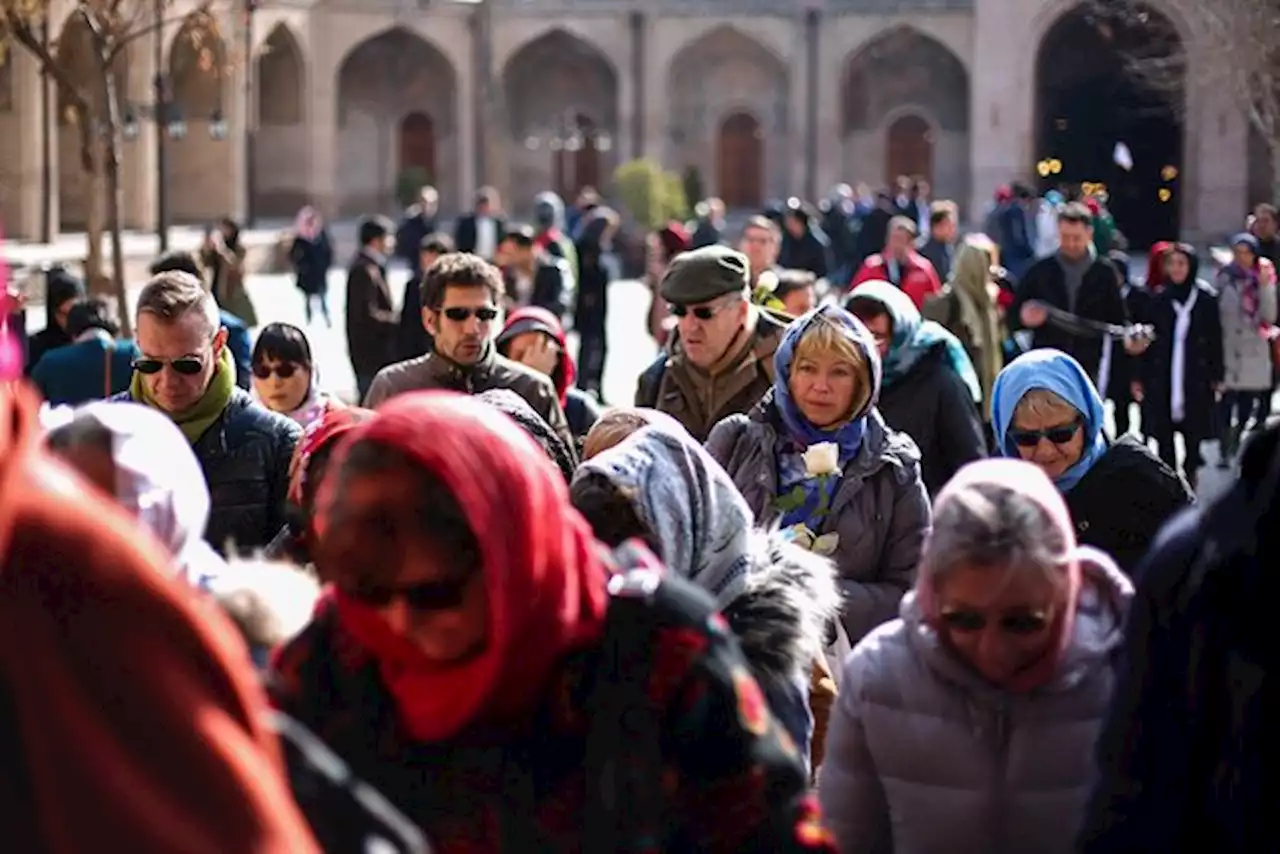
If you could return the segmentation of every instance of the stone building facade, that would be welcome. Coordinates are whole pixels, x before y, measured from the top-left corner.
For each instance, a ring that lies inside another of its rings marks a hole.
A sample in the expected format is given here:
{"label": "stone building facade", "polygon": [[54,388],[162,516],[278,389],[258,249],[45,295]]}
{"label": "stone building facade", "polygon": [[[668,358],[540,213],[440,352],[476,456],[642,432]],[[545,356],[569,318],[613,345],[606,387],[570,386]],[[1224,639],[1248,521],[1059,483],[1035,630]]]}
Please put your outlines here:
{"label": "stone building facade", "polygon": [[[285,218],[309,201],[336,217],[392,209],[397,176],[412,166],[424,170],[440,189],[446,210],[465,208],[479,184],[495,184],[518,210],[537,190],[605,183],[616,164],[643,155],[679,171],[695,170],[706,190],[744,208],[791,193],[816,197],[841,180],[881,185],[897,174],[928,175],[938,197],[956,198],[976,220],[994,187],[1016,177],[1034,178],[1042,147],[1044,52],[1061,20],[1080,11],[1082,0],[317,0],[260,0],[250,19],[241,0],[218,9],[218,26],[195,41],[214,46],[215,63],[192,55],[191,21],[177,20],[160,34],[164,66],[187,127],[185,137],[167,143],[169,209],[175,223],[225,215]],[[17,48],[0,71],[0,220],[11,234],[33,238],[46,219],[72,230],[85,221],[85,185],[75,133],[31,58]],[[1251,164],[1248,123],[1195,74],[1208,53],[1179,20],[1167,21],[1186,55],[1188,72],[1178,102],[1176,193],[1165,199],[1185,236],[1230,231],[1270,178]],[[153,228],[157,215],[157,122],[143,121],[136,139],[124,143],[125,218],[130,228]],[[142,115],[151,99],[157,45],[137,41],[119,75],[129,101]],[[230,123],[225,140],[207,133],[214,117]],[[63,39],[66,25],[54,23],[50,39]]]}

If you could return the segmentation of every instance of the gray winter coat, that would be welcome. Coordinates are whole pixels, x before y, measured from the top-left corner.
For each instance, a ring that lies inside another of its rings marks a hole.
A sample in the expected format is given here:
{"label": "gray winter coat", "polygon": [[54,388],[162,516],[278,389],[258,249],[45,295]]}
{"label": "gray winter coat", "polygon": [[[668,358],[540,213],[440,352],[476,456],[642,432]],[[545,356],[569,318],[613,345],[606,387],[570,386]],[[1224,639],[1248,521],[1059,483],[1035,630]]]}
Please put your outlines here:
{"label": "gray winter coat", "polygon": [[[848,463],[832,503],[832,511],[817,534],[836,532],[840,540],[833,556],[843,597],[842,619],[852,644],[896,615],[900,599],[913,583],[916,565],[932,521],[928,496],[921,480],[918,451],[910,438],[889,429],[875,409],[868,415],[865,435],[858,455]],[[776,452],[779,418],[770,393],[747,415],[733,415],[717,424],[706,443],[707,450],[729,473],[760,525],[776,524],[777,460]]]}
{"label": "gray winter coat", "polygon": [[1269,342],[1259,336],[1258,323],[1275,323],[1277,316],[1277,290],[1275,285],[1260,287],[1258,318],[1252,322],[1242,309],[1239,289],[1224,268],[1218,275],[1215,285],[1219,293],[1218,303],[1222,328],[1224,384],[1228,390],[1265,391],[1272,389],[1272,366]]}
{"label": "gray winter coat", "polygon": [[1123,620],[1133,588],[1117,569],[1088,566],[1079,599],[1072,640],[1050,684],[1024,694],[1008,694],[991,686],[944,647],[936,634],[924,624],[913,593],[903,599],[900,618],[865,637],[846,661],[840,694],[832,718],[818,787],[824,814],[843,851],[861,854],[1050,854],[1072,852],[1096,770],[1093,749],[1113,691],[1112,657],[1122,641]]}

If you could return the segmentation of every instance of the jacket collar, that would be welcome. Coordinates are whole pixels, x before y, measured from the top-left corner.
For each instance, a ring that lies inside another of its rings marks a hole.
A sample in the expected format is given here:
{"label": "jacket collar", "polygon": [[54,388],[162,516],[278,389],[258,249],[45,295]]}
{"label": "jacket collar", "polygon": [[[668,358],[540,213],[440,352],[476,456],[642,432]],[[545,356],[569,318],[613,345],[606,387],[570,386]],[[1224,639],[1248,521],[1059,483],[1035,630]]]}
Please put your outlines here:
{"label": "jacket collar", "polygon": [[477,379],[485,379],[492,373],[497,361],[496,349],[491,341],[486,341],[482,356],[472,365],[462,365],[436,351],[432,352],[426,359],[427,374],[442,385],[471,392]]}

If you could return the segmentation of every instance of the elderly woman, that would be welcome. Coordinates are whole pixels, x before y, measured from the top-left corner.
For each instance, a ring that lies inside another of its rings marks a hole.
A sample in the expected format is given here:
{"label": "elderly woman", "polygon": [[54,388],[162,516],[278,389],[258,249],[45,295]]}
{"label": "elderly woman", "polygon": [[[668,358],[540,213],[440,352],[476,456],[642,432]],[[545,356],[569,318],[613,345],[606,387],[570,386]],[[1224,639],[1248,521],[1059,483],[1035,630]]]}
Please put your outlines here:
{"label": "elderly woman", "polygon": [[844,305],[875,337],[883,365],[882,388],[877,407],[892,428],[912,437],[920,451],[922,479],[930,494],[936,494],[955,472],[968,463],[987,456],[987,440],[978,406],[982,401],[982,386],[966,351],[958,338],[937,322],[924,320],[909,296],[890,282],[871,280],[855,287]]}
{"label": "elderly woman", "polygon": [[902,602],[901,617],[860,642],[846,662],[843,683],[857,688],[842,692],[831,720],[827,754],[819,779],[820,797],[841,851],[958,854],[962,852],[1071,852],[1096,772],[1093,749],[1113,691],[1112,657],[1119,645],[1132,586],[1106,556],[1077,546],[1068,509],[1050,480],[1034,466],[1015,460],[988,460],[965,467],[937,498],[932,532],[920,565],[915,590]]}
{"label": "elderly woman", "polygon": [[751,852],[832,851],[795,748],[773,721],[761,691],[708,596],[667,571],[638,543],[608,553],[572,505],[561,473],[514,421],[477,398],[441,391],[400,395],[346,436],[320,494],[318,560],[321,577],[333,583],[308,626],[277,653],[272,683],[276,703],[323,739],[361,777],[401,808],[441,852],[689,850]]}
{"label": "elderly woman", "polygon": [[880,390],[881,366],[874,338],[859,320],[840,308],[824,305],[790,324],[776,353],[774,385],[748,415],[733,415],[715,426],[706,444],[709,452],[730,474],[760,525],[780,525],[815,550],[833,556],[844,600],[842,619],[851,641],[855,643],[878,625],[893,618],[902,595],[910,588],[930,518],[928,497],[920,477],[919,452],[911,439],[890,429],[874,407]]}
{"label": "elderly woman", "polygon": [[1077,360],[1058,350],[1041,349],[1028,352],[1010,363],[998,376],[992,396],[997,446],[1002,456],[1024,459],[1041,467],[1066,498],[1079,540],[1111,555],[1125,572],[1132,572],[1167,519],[1194,499],[1188,486],[1176,472],[1152,453],[1142,441],[1128,434],[1111,443],[1104,433],[1104,404],[1097,390]]}

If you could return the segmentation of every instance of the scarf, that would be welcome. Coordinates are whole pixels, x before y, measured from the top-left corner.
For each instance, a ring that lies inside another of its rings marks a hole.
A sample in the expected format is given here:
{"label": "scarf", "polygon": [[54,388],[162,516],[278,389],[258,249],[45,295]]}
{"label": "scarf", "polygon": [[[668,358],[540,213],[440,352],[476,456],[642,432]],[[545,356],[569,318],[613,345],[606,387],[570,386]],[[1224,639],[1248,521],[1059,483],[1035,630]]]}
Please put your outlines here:
{"label": "scarf", "polygon": [[[861,322],[843,309],[829,305],[814,309],[789,325],[775,354],[775,378],[772,391],[772,402],[782,424],[776,453],[778,462],[778,494],[776,505],[781,512],[783,527],[803,524],[816,533],[828,515],[845,466],[860,452],[866,428],[866,416],[877,401],[881,385],[881,364],[872,335]],[[789,386],[795,349],[805,335],[820,323],[831,324],[863,353],[870,368],[870,376],[863,378],[872,387],[862,406],[851,412],[849,420],[831,429],[820,429],[807,420],[793,399]],[[835,444],[838,450],[836,470],[818,474],[811,473],[812,466],[805,463],[805,452],[814,445]]]}
{"label": "scarf", "polygon": [[[1059,567],[1067,580],[1051,626],[1052,639],[1039,657],[1001,687],[1012,692],[1025,692],[1044,685],[1051,681],[1061,660],[1071,643],[1082,581],[1082,560],[1109,559],[1077,547],[1074,526],[1064,498],[1038,466],[1019,460],[988,459],[971,463],[961,468],[942,490],[935,500],[934,516],[946,519],[948,506],[963,497],[966,492],[980,485],[1002,486],[1020,493],[1029,498],[1043,510],[1067,546],[1068,559]],[[928,625],[942,636],[946,632],[940,621],[940,607],[931,573],[921,572],[917,577],[915,589],[916,601]],[[947,539],[934,533],[925,544],[922,565],[927,566],[940,560],[931,553],[935,542]]]}
{"label": "scarf", "polygon": [[[452,495],[480,540],[480,562],[488,599],[488,640],[482,652],[463,661],[444,663],[428,660],[412,642],[396,633],[374,608],[334,590],[321,606],[335,608],[339,630],[376,660],[380,678],[393,699],[401,725],[409,737],[421,743],[447,739],[476,724],[503,727],[524,723],[544,698],[545,689],[565,656],[595,644],[601,636],[607,604],[607,567],[587,522],[572,508],[564,478],[528,435],[508,417],[474,397],[440,390],[403,394],[386,403],[373,418],[351,431],[336,452],[335,466],[355,442],[378,442],[396,448]],[[328,515],[337,499],[332,478],[325,478],[318,501],[321,548]]]}
{"label": "scarf", "polygon": [[1104,432],[1105,409],[1101,396],[1083,368],[1073,357],[1059,350],[1044,348],[1030,351],[1013,360],[997,377],[992,396],[993,420],[999,454],[1014,459],[1019,459],[1017,447],[1009,437],[1017,405],[1028,392],[1034,389],[1043,389],[1052,392],[1074,408],[1083,418],[1084,443],[1081,458],[1053,482],[1064,493],[1070,491],[1109,449]]}
{"label": "scarf", "polygon": [[748,559],[749,533],[754,524],[754,516],[728,474],[682,427],[661,423],[646,427],[580,466],[574,480],[595,475],[602,476],[629,497],[637,517],[662,545],[662,558],[667,568],[709,591],[722,609],[748,590],[750,563]]}
{"label": "scarf", "polygon": [[939,346],[945,347],[946,363],[965,384],[975,405],[983,401],[982,388],[970,359],[961,342],[941,324],[925,320],[911,298],[902,290],[887,282],[872,280],[858,285],[850,294],[849,300],[870,300],[880,305],[891,317],[893,332],[888,355],[884,358],[883,381],[885,387],[893,386],[905,379],[920,360]]}
{"label": "scarf", "polygon": [[527,332],[539,332],[552,338],[559,347],[558,369],[551,376],[562,408],[567,404],[569,389],[573,387],[577,372],[575,361],[569,352],[565,332],[559,319],[551,312],[544,308],[531,306],[516,310],[509,317],[495,341],[498,352],[505,357],[509,351],[509,345],[518,336]]}
{"label": "scarf", "polygon": [[974,365],[981,388],[984,421],[991,421],[991,388],[1004,362],[996,293],[998,289],[991,278],[991,258],[983,247],[965,242],[957,254],[950,284],[960,309],[960,321],[976,351],[978,363]]}
{"label": "scarf", "polygon": [[[229,347],[223,346],[219,360],[209,385],[201,399],[182,413],[165,413],[181,430],[188,442],[194,445],[201,437],[218,419],[228,404],[236,388],[235,377],[235,363]],[[131,399],[164,412],[150,395],[141,373],[134,372],[129,389]]]}

